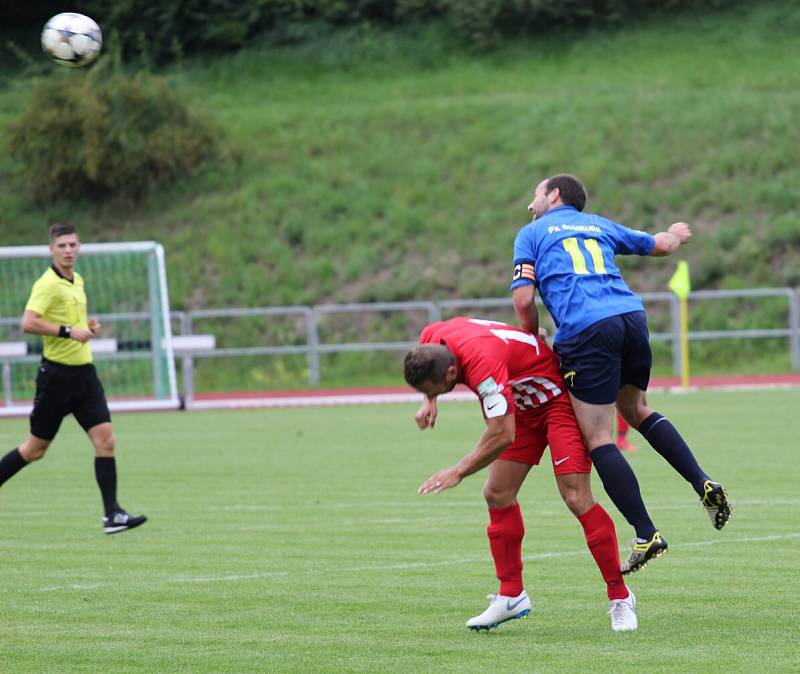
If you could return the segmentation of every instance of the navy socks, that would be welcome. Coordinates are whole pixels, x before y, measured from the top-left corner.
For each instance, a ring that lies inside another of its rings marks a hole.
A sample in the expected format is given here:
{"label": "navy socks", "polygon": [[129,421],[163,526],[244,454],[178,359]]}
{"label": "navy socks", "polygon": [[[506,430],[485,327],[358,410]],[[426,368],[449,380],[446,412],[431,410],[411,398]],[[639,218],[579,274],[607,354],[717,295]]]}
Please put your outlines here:
{"label": "navy socks", "polygon": [[657,530],[649,516],[641,497],[638,481],[632,469],[615,444],[606,444],[591,450],[591,459],[608,495],[619,511],[634,528],[639,539],[649,540]]}
{"label": "navy socks", "polygon": [[678,431],[669,420],[655,411],[639,426],[638,431],[659,454],[689,483],[699,495],[703,495],[703,483],[710,479],[700,467],[689,448]]}

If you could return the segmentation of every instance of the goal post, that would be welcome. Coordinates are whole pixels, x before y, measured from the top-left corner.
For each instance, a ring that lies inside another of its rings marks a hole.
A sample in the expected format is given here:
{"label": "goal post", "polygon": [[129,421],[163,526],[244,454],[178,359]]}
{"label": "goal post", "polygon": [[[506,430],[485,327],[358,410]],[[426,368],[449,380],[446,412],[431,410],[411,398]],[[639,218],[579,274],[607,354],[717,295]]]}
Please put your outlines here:
{"label": "goal post", "polygon": [[[179,408],[180,404],[177,388],[164,250],[156,241],[82,244],[75,269],[85,280],[89,315],[98,317],[103,328],[100,337],[91,341],[94,362],[103,384],[111,411]],[[2,366],[2,395],[0,399],[0,417],[26,414],[30,411],[35,388],[35,376],[43,345],[41,336],[22,334],[21,318],[33,284],[49,267],[52,255],[48,246],[0,247],[0,362]]]}

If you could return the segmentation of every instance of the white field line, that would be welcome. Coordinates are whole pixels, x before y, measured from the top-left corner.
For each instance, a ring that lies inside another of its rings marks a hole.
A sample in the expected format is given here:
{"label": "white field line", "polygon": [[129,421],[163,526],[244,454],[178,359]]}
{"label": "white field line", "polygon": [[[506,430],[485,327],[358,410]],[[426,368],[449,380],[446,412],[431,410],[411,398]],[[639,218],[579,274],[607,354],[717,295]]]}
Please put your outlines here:
{"label": "white field line", "polygon": [[[301,504],[232,504],[212,507],[213,511],[224,510],[240,510],[249,511],[303,509],[315,508],[324,509],[332,509],[363,508],[363,503],[355,502],[340,502],[338,503]],[[435,502],[435,508],[446,507],[468,507],[473,508],[477,505],[484,506],[476,500],[455,500],[442,498],[438,501],[432,501],[431,496],[426,500],[421,497],[419,501],[415,502],[408,501],[402,502],[381,502],[381,507],[392,508],[401,508],[434,507],[430,504]],[[732,505],[800,505],[800,498],[781,498],[731,499]],[[668,502],[660,502],[656,500],[651,500],[647,503],[656,507],[687,507],[687,503],[682,503],[672,500]],[[695,504],[690,496],[688,506],[693,508]]]}
{"label": "white field line", "polygon": [[[208,507],[209,511],[274,512],[317,509],[322,510],[332,510],[363,509],[363,503],[338,502],[340,503],[300,504],[232,504]],[[466,508],[471,512],[476,510],[485,511],[485,507],[479,500],[465,500],[443,499],[433,501],[431,497],[425,498],[421,497],[417,502],[382,502],[380,506],[394,510],[426,508],[431,510],[430,517],[437,517],[433,509],[452,508]],[[38,510],[22,511],[6,510],[0,512],[0,522],[4,519],[16,519],[22,517],[50,517],[54,516],[79,518],[87,516],[85,511],[62,511]],[[753,499],[731,499],[732,506],[762,506],[769,507],[779,505],[800,506],[800,498],[755,498]],[[690,497],[685,502],[649,500],[646,505],[653,510],[677,510],[693,508],[699,508],[699,503]],[[536,516],[560,516],[564,511],[557,507],[545,510],[536,510]],[[361,520],[365,524],[395,521],[391,519]],[[612,508],[607,498],[601,498],[600,502],[607,508]]]}
{"label": "white field line", "polygon": [[[180,576],[136,581],[125,584],[145,586],[149,589],[169,585],[184,585],[210,583],[238,582],[296,575],[311,575],[322,572],[317,569],[299,572],[281,571],[242,574],[190,577]],[[337,568],[335,574],[392,570],[398,571],[416,569],[479,563],[483,564],[487,563],[487,557],[483,556],[425,562],[403,562],[384,564],[361,565]],[[800,538],[800,532],[754,537],[729,538],[681,543],[679,547],[702,547],[711,545],[768,542],[787,540]],[[49,592],[67,590],[88,590],[119,587],[120,582],[108,583],[77,583],[61,585],[49,585],[32,591]],[[525,555],[526,560],[572,557],[586,555],[586,550],[544,552]],[[18,589],[17,592],[24,592],[26,589]],[[330,575],[330,569],[323,572]]]}

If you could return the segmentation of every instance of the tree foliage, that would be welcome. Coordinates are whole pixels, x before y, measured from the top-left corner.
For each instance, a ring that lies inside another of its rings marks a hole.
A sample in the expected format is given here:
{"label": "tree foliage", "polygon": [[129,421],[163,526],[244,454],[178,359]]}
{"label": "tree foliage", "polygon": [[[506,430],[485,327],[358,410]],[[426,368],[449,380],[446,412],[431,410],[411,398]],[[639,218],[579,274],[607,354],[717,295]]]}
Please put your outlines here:
{"label": "tree foliage", "polygon": [[65,73],[64,77],[43,79],[35,83],[23,112],[6,127],[8,152],[19,164],[21,177],[31,194],[41,201],[50,202],[67,195],[102,199],[113,195],[135,200],[153,188],[167,184],[184,174],[195,172],[205,160],[217,153],[219,146],[218,134],[209,124],[195,115],[182,100],[170,92],[162,79],[143,72],[131,77],[118,73],[103,78],[102,82],[82,71]]}
{"label": "tree foliage", "polygon": [[[106,35],[113,33],[119,36],[125,53],[162,63],[181,55],[238,49],[258,35],[279,42],[300,40],[309,34],[308,27],[320,25],[330,27],[371,24],[387,27],[439,18],[449,23],[463,40],[477,47],[490,47],[506,36],[542,33],[556,26],[586,26],[630,22],[654,11],[671,11],[697,7],[705,12],[731,4],[734,0],[540,0],[248,0],[163,0],[155,3],[148,0],[77,0],[70,10],[87,13],[98,21]],[[34,0],[30,3],[0,10],[0,18],[20,23],[46,20],[52,11],[50,3]]]}

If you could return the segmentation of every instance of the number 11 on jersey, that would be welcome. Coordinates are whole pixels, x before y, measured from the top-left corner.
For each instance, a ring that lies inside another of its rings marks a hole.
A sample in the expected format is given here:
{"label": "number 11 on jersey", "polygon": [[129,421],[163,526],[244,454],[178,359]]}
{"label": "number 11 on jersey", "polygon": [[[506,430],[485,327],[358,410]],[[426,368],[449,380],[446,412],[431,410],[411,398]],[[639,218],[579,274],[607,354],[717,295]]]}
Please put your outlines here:
{"label": "number 11 on jersey", "polygon": [[[578,237],[571,237],[563,240],[562,242],[565,249],[572,259],[574,270],[576,274],[587,274],[591,273],[588,269],[585,258],[580,248]],[[581,239],[585,248],[591,256],[595,273],[604,274],[606,271],[602,252],[596,239]]]}

